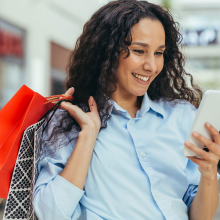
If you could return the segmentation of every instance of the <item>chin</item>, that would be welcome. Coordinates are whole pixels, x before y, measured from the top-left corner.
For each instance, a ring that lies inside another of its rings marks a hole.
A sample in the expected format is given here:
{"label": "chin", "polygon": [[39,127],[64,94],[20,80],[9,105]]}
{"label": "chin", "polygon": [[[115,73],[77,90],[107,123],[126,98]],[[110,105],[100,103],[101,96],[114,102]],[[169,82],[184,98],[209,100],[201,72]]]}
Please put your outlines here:
{"label": "chin", "polygon": [[137,88],[135,89],[138,96],[142,96],[143,95],[147,92],[148,88],[148,86],[144,88]]}
{"label": "chin", "polygon": [[136,96],[141,96],[146,95],[144,94],[148,91],[147,90],[143,90],[141,91],[137,91],[133,94]]}

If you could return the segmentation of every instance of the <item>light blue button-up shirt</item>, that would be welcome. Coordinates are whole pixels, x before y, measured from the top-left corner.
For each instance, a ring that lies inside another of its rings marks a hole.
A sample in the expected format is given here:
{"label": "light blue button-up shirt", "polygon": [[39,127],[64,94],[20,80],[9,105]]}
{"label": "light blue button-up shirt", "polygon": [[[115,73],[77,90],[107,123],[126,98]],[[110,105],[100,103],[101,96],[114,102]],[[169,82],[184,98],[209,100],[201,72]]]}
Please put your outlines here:
{"label": "light blue button-up shirt", "polygon": [[[45,157],[38,165],[40,173],[34,189],[34,193],[33,200],[35,211],[40,220],[75,220],[79,218],[81,220],[100,220],[104,219],[111,220],[188,220],[188,210],[196,193],[200,178],[200,173],[197,165],[192,162],[182,154],[182,149],[188,133],[196,114],[197,109],[188,102],[178,104],[174,107],[170,102],[150,100],[146,92],[142,104],[141,109],[137,111],[135,118],[132,118],[127,111],[123,109],[115,102],[110,112],[112,117],[108,122],[107,128],[100,131],[96,141],[84,188],[83,191],[72,184],[62,177],[58,175],[63,169],[69,158],[76,142],[72,142],[58,150],[55,154]],[[53,127],[57,122],[56,118],[62,110],[58,110],[54,117],[50,127],[44,132],[43,139],[47,139],[51,132]],[[73,134],[70,133],[67,138],[71,138]],[[60,134],[60,140],[62,139],[64,134]]]}

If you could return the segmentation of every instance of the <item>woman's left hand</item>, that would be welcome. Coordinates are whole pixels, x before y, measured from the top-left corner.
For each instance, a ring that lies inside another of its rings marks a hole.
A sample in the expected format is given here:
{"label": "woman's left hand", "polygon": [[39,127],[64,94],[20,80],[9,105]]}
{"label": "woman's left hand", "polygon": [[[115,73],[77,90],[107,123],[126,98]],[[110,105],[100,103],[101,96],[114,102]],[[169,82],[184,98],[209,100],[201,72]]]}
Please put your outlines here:
{"label": "woman's left hand", "polygon": [[208,130],[209,130],[213,137],[213,141],[207,138],[196,132],[192,132],[193,137],[195,138],[206,146],[209,150],[209,152],[204,151],[204,150],[197,147],[189,142],[184,143],[186,147],[196,153],[200,158],[199,158],[195,156],[188,156],[187,158],[198,165],[198,168],[202,176],[208,178],[208,179],[212,179],[217,177],[217,166],[220,159],[220,134],[218,130],[208,123],[204,124]]}

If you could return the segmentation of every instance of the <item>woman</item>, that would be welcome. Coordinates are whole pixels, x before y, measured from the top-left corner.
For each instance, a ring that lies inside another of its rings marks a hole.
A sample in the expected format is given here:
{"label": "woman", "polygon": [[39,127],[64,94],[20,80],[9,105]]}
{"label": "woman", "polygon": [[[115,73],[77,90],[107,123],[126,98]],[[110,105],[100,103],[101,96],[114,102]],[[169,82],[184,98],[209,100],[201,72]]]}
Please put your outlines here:
{"label": "woman", "polygon": [[126,0],[120,0],[111,2],[99,9],[84,26],[83,33],[78,39],[74,50],[71,55],[68,71],[67,88],[75,87],[67,91],[75,96],[73,103],[62,103],[62,109],[57,112],[43,135],[42,159],[39,164],[40,173],[34,189],[33,201],[36,214],[41,219],[84,219],[93,220],[110,219],[115,220],[176,219],[212,219],[218,206],[217,164],[220,157],[220,136],[215,128],[206,126],[213,135],[213,143],[202,136],[194,137],[206,145],[210,151],[206,152],[186,143],[187,147],[195,152],[204,159],[194,157],[186,158],[181,151],[202,97],[202,93],[199,87],[193,83],[193,77],[183,69],[184,59],[178,47],[181,37],[176,24],[169,12],[159,6],[144,1]]}

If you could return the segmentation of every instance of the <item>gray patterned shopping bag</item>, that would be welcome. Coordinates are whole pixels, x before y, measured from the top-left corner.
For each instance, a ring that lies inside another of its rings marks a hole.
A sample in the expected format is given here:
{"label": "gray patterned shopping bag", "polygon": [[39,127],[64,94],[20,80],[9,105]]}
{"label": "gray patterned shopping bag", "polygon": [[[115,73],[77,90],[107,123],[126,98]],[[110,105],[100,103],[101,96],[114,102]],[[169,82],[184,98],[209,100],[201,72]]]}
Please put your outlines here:
{"label": "gray patterned shopping bag", "polygon": [[20,146],[19,151],[13,173],[10,186],[8,197],[6,203],[3,220],[38,220],[38,219],[34,211],[33,204],[32,205],[33,188],[38,176],[38,170],[37,165],[40,158],[40,151],[42,139],[42,135],[44,127],[44,123],[45,119],[43,119],[37,123],[32,125],[25,130]]}

